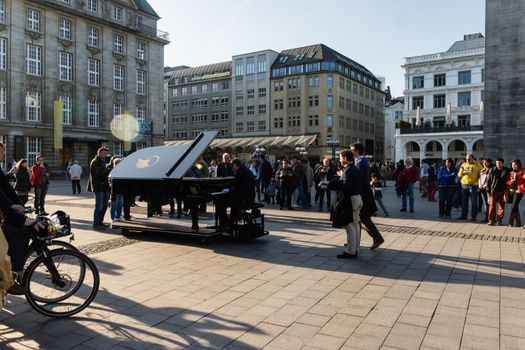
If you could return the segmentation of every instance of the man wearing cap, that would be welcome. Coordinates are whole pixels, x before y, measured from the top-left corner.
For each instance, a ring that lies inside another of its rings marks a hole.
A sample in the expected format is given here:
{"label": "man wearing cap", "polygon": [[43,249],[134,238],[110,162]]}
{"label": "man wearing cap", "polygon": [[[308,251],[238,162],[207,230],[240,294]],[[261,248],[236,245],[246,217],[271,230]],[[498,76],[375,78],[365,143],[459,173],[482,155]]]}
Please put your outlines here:
{"label": "man wearing cap", "polygon": [[87,191],[94,193],[95,199],[95,203],[93,223],[93,229],[104,229],[107,227],[103,222],[106,210],[107,210],[109,193],[109,184],[108,180],[109,170],[106,166],[105,161],[109,149],[105,147],[98,148],[97,154],[90,163],[89,170],[89,177],[87,187]]}

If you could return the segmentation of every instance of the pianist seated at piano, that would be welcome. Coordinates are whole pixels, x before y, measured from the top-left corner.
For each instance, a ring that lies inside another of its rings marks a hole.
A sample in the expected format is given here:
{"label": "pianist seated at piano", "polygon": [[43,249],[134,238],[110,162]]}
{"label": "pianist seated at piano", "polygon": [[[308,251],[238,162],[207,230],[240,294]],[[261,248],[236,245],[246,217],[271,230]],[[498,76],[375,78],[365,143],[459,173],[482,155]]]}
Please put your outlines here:
{"label": "pianist seated at piano", "polygon": [[[253,175],[242,163],[240,159],[235,158],[231,162],[234,178],[234,182],[232,187],[229,191],[230,195],[228,201],[223,201],[216,203],[217,214],[219,219],[219,226],[230,229],[236,224],[240,217],[240,212],[250,206],[254,202],[255,196],[255,180]],[[230,217],[228,221],[226,212],[226,208],[229,204],[231,207]]]}

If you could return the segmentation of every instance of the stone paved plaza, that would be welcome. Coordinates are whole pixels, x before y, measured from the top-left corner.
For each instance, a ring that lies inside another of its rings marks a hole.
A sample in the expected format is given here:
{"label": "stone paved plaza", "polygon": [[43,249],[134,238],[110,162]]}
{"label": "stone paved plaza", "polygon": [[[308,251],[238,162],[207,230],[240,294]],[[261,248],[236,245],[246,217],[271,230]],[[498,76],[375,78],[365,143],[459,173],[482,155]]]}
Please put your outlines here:
{"label": "stone paved plaza", "polygon": [[[524,273],[525,237],[522,228],[490,227],[479,223],[437,219],[437,204],[416,198],[416,213],[399,213],[400,203],[390,186],[385,189],[385,201],[391,215],[388,219],[379,215],[375,220],[386,239],[385,244],[375,251],[368,250],[372,240],[364,231],[359,259],[341,261],[334,257],[340,252],[345,238],[343,231],[331,229],[327,214],[314,211],[281,211],[272,206],[264,209],[270,235],[249,243],[241,243],[222,240],[207,244],[170,235],[150,234],[133,234],[128,241],[117,232],[92,232],[91,221],[93,200],[90,195],[71,196],[68,182],[57,182],[51,186],[47,210],[65,209],[71,214],[77,246],[86,248],[107,240],[100,250],[89,253],[101,272],[101,287],[96,299],[87,310],[69,319],[51,319],[41,316],[30,308],[22,297],[10,296],[7,307],[0,313],[0,348],[33,349],[280,349],[525,349],[525,284]],[[112,246],[117,240],[126,244]]]}

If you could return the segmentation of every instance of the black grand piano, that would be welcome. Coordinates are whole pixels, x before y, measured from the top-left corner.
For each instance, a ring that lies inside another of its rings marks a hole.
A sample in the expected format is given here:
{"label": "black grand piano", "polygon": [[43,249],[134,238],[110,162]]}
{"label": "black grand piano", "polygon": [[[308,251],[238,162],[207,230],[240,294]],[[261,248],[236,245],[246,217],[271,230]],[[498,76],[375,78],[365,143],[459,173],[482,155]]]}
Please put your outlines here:
{"label": "black grand piano", "polygon": [[[135,152],[128,156],[114,168],[110,174],[113,193],[128,196],[140,196],[147,200],[149,198],[178,198],[191,203],[206,201],[226,203],[229,199],[228,189],[234,185],[234,177],[218,178],[198,178],[185,176],[216,136],[218,131],[208,131],[200,134],[189,144],[153,147],[143,149]],[[181,219],[144,217],[135,217],[130,221],[113,222],[112,228],[121,229],[123,233],[134,231],[140,231],[167,232],[201,237],[204,241],[226,232],[234,236],[252,239],[268,234],[264,229],[264,215],[260,213],[259,206],[255,204],[251,207],[243,210],[240,221],[230,227],[218,227],[218,219],[216,215],[211,221],[200,223],[196,205],[190,206],[191,226],[188,220]]]}

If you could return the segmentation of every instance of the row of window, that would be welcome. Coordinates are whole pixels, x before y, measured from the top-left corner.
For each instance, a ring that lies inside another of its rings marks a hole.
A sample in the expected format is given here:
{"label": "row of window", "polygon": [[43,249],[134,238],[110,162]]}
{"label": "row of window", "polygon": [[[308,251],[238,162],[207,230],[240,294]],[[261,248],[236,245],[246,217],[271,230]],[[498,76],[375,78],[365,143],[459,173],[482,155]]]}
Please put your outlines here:
{"label": "row of window", "polygon": [[[204,123],[208,122],[208,118],[207,114],[202,113],[198,114],[193,114],[189,119],[187,115],[177,115],[172,117],[172,121],[174,125],[181,124],[187,124],[190,119],[192,123]],[[211,123],[221,122],[225,122],[229,121],[229,112],[225,111],[220,112],[215,112],[211,114]]]}
{"label": "row of window", "polygon": [[[191,130],[190,132],[186,131],[174,131],[172,135],[174,139],[193,139],[200,134],[203,130]],[[229,136],[229,134],[228,129],[224,128],[225,129],[221,129],[217,130],[219,134],[220,137],[225,137]]]}
{"label": "row of window", "polygon": [[366,122],[348,117],[342,116],[340,114],[339,118],[339,122],[338,124],[340,128],[345,128],[351,130],[368,133],[375,133],[375,125],[372,123]]}
{"label": "row of window", "polygon": [[[42,151],[42,137],[25,137],[25,142],[26,158],[29,162],[29,166],[33,165],[36,159],[37,155],[40,155]],[[7,164],[5,158],[1,163],[1,168],[5,171],[9,171],[11,164]],[[0,142],[7,148],[8,143],[7,142],[8,139],[6,135],[0,135]]]}
{"label": "row of window", "polygon": [[[258,105],[258,114],[266,114],[267,109],[266,104],[262,104]],[[240,116],[244,115],[244,107],[242,106],[237,106],[236,109],[236,116]],[[255,106],[251,105],[250,105],[248,106],[247,107],[247,115],[254,115],[255,113]]]}
{"label": "row of window", "polygon": [[[198,85],[191,86],[191,94],[193,95],[201,93],[204,94],[208,93],[208,84],[204,84],[197,86]],[[172,97],[183,96],[187,96],[188,94],[188,87],[182,87],[180,88],[172,88]],[[211,86],[211,92],[218,92],[219,90],[220,84],[218,83],[212,83]],[[229,83],[225,82],[223,83],[222,84],[222,90],[228,90],[229,88]]]}
{"label": "row of window", "polygon": [[[42,97],[40,93],[36,92],[27,92],[25,99],[25,113],[26,121],[37,122],[42,122],[42,104],[41,106]],[[100,126],[100,121],[99,100],[88,100],[88,127],[96,127]],[[66,125],[72,125],[73,121],[73,99],[68,96],[60,96],[59,100],[63,102],[63,123]],[[6,119],[7,115],[6,88],[1,87],[0,90],[0,119]],[[145,121],[145,107],[137,107],[135,118],[141,123]],[[113,107],[113,116],[122,115],[124,112],[124,106],[116,103]]]}
{"label": "row of window", "polygon": [[[421,122],[423,126],[426,122],[430,123],[434,127],[444,127],[446,124],[446,117],[444,116],[438,116],[431,118],[427,119],[425,118],[421,118]],[[457,118],[457,125],[460,126],[470,126],[471,124],[471,115],[467,114],[463,115],[458,115]],[[415,125],[416,123],[416,118],[412,118],[412,124]]]}
{"label": "row of window", "polygon": [[[466,70],[464,71],[458,71],[458,85],[472,84],[472,74],[471,70]],[[438,74],[433,74],[433,86],[436,87],[446,86],[447,82],[446,73],[442,73]],[[414,76],[412,79],[412,89],[420,89],[425,87],[425,76]],[[481,82],[484,82],[484,69],[481,69]]]}
{"label": "row of window", "polygon": [[[457,92],[457,107],[464,107],[471,106],[471,95],[472,95],[471,91],[467,91],[463,92]],[[446,94],[434,94],[433,97],[433,108],[446,108]],[[420,109],[424,109],[424,96],[412,96],[412,109],[415,110],[419,107]],[[481,101],[485,100],[484,99],[484,90],[481,91]]]}
{"label": "row of window", "polygon": [[352,91],[354,95],[355,94],[370,100],[373,101],[375,100],[375,91],[372,90],[361,85],[359,85],[355,82],[353,82],[342,77],[340,77],[339,80],[339,86],[340,90],[345,90],[349,92]]}
{"label": "row of window", "polygon": [[[249,89],[246,91],[246,95],[247,99],[251,99],[255,98],[255,89]],[[266,97],[267,94],[266,89],[267,88],[259,88],[258,91],[258,97],[263,98],[261,97]],[[236,91],[236,100],[243,100],[244,98],[244,91]]]}
{"label": "row of window", "polygon": [[[229,96],[216,96],[211,98],[211,106],[214,107],[221,106],[225,106],[229,104]],[[208,105],[209,98],[200,98],[198,99],[191,99],[190,104],[191,108],[206,108]],[[188,100],[177,100],[172,103],[172,109],[188,108]]]}
{"label": "row of window", "polygon": [[[239,58],[235,60],[235,76],[241,76],[245,75],[245,67],[247,76],[253,75],[252,76],[256,73],[256,65],[254,56],[249,56],[251,57],[246,57],[246,65],[244,65],[244,58]],[[267,63],[265,54],[257,55],[257,73],[265,73],[267,70]]]}
{"label": "row of window", "polygon": [[[246,132],[255,132],[255,122],[253,121],[247,121],[246,124]],[[240,133],[245,131],[244,126],[244,122],[236,122],[235,129],[236,133]],[[257,124],[257,131],[266,131],[267,126],[266,125],[266,121],[262,120],[264,121],[258,121]]]}

